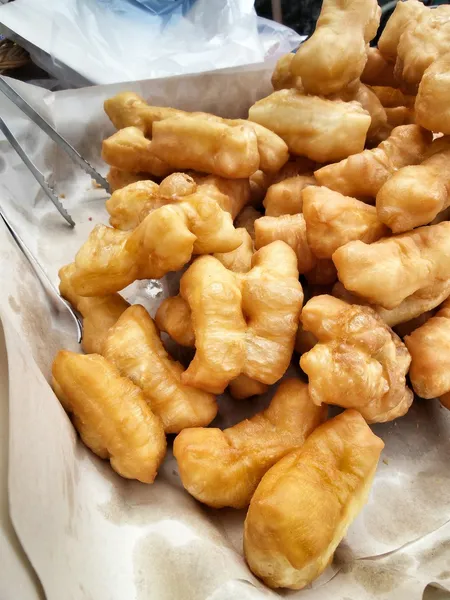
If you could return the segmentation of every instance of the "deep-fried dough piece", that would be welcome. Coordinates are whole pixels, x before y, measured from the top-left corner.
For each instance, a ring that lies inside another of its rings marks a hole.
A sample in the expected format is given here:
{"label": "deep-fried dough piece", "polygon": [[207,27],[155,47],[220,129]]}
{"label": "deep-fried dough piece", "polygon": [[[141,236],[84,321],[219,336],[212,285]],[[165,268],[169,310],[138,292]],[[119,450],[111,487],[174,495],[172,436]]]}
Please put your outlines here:
{"label": "deep-fried dough piece", "polygon": [[122,313],[130,306],[128,302],[118,294],[112,294],[107,296],[97,297],[83,297],[75,294],[72,285],[72,278],[76,270],[74,262],[61,268],[58,273],[60,280],[59,288],[61,295],[69,301],[72,305],[83,317],[83,328],[82,347],[85,352],[91,354],[103,354],[103,348],[109,329],[115,324]]}
{"label": "deep-fried dough piece", "polygon": [[[445,280],[435,284],[428,288],[424,288],[407,297],[395,308],[388,310],[378,305],[371,304],[371,309],[372,307],[388,326],[394,327],[400,324],[409,322],[426,312],[434,309],[450,296],[450,280]],[[367,302],[358,296],[347,291],[342,283],[338,282],[333,286],[332,295],[350,304],[368,305]]]}
{"label": "deep-fried dough piece", "polygon": [[302,90],[303,88],[301,78],[292,74],[291,69],[292,62],[295,56],[292,52],[284,55],[278,60],[272,75],[271,82],[274,90],[295,88]]}
{"label": "deep-fried dough piece", "polygon": [[350,241],[359,239],[367,243],[371,243],[387,235],[389,231],[387,227],[380,222],[377,216],[376,208],[354,198],[348,197],[324,187],[311,187],[303,191],[303,214],[306,224],[306,232],[308,244],[315,256],[319,258],[331,258],[335,250]]}
{"label": "deep-fried dough piece", "polygon": [[401,233],[431,222],[439,213],[450,206],[450,136],[436,139],[431,145],[422,164],[402,168],[389,179],[385,183],[378,192],[376,202],[378,217],[383,222],[395,233]]}
{"label": "deep-fried dough piece", "polygon": [[227,270],[213,257],[200,257],[186,272],[181,279],[180,293],[190,306],[196,346],[196,355],[182,378],[185,383],[216,393],[221,393],[229,382],[241,373],[264,384],[273,384],[282,377],[290,362],[303,299],[303,293],[299,282],[295,255],[292,249],[283,242],[275,242],[254,253],[252,260],[252,269],[246,274],[236,275]]}
{"label": "deep-fried dough piece", "polygon": [[415,124],[416,121],[415,116],[415,112],[413,108],[402,106],[397,106],[399,107],[387,108],[385,110],[388,122],[388,126],[395,128],[399,126]]}
{"label": "deep-fried dough piece", "polygon": [[297,257],[299,273],[303,274],[309,271],[315,267],[317,260],[313,254],[307,242],[305,218],[301,213],[294,215],[284,215],[277,217],[266,216],[255,221],[255,248],[259,249],[277,240],[285,241],[295,252]]}
{"label": "deep-fried dough piece", "polygon": [[118,190],[132,183],[144,180],[151,180],[152,176],[148,173],[132,173],[118,169],[117,167],[110,167],[109,171],[106,178],[110,186],[111,192]]}
{"label": "deep-fried dough piece", "polygon": [[106,202],[106,208],[111,216],[110,223],[113,227],[124,230],[134,229],[151,211],[164,205],[174,203],[195,192],[205,195],[212,200],[216,201],[222,210],[230,213],[233,219],[250,200],[250,186],[248,180],[227,180],[213,175],[192,177],[183,173],[174,173],[162,181],[160,185],[148,180],[135,182],[114,192]]}
{"label": "deep-fried dough piece", "polygon": [[359,413],[353,410],[346,411],[318,427],[308,438],[302,447],[289,453],[269,470],[260,482],[251,501],[244,528],[244,554],[250,569],[270,587],[303,588],[322,573],[331,561],[335,550],[350,525],[367,501],[379,458],[384,445],[383,441],[372,432]]}
{"label": "deep-fried dough piece", "polygon": [[165,298],[158,307],[155,317],[156,324],[160,331],[166,332],[169,336],[179,344],[186,347],[195,347],[195,334],[192,326],[191,311],[189,305],[180,295]]}
{"label": "deep-fried dough piece", "polygon": [[[180,345],[193,348],[195,345],[195,335],[192,324],[191,311],[188,304],[181,296],[177,295],[163,300],[156,313],[155,321],[159,329],[165,332]],[[235,379],[230,382],[229,387],[230,394],[237,399],[244,399],[256,395],[264,394],[268,389],[267,385],[241,374]]]}
{"label": "deep-fried dough piece", "polygon": [[237,273],[245,273],[249,271],[251,267],[252,258],[254,251],[254,246],[252,238],[245,228],[239,228],[235,230],[241,238],[242,243],[237,249],[224,253],[215,253],[213,256],[219,260],[227,269]]}
{"label": "deep-fried dough piece", "polygon": [[328,187],[345,195],[361,198],[367,198],[375,197],[381,187],[395,171],[405,166],[420,163],[431,142],[431,133],[416,125],[406,125],[394,129],[389,137],[376,148],[352,155],[338,163],[329,165],[317,170],[314,174],[319,184]]}
{"label": "deep-fried dough piece", "polygon": [[394,75],[394,65],[386,61],[378,48],[369,47],[367,54],[367,61],[361,76],[361,82],[367,85],[376,86],[385,86],[396,87],[398,83]]}
{"label": "deep-fried dough piece", "polygon": [[300,175],[312,175],[313,171],[319,166],[316,162],[303,156],[298,156],[290,159],[280,170],[275,176],[274,174],[272,183],[278,183],[284,180]]}
{"label": "deep-fried dough piece", "polygon": [[338,93],[350,83],[358,79],[363,71],[367,58],[367,44],[375,36],[379,23],[381,10],[375,0],[350,0],[343,2],[336,0],[324,0],[314,33],[311,37],[300,45],[291,64],[291,73],[300,78],[306,94],[327,95]]}
{"label": "deep-fried dough piece", "polygon": [[176,170],[163,160],[156,156],[153,150],[152,142],[145,137],[141,130],[135,127],[128,127],[118,131],[102,142],[102,159],[111,166],[132,173],[137,173],[146,172],[156,176],[164,177]]}
{"label": "deep-fried dough piece", "polygon": [[[248,175],[229,174],[234,168],[243,170],[243,165],[237,165],[235,161],[238,157],[236,152],[244,147],[252,152],[241,154],[241,159],[246,160],[248,170],[251,157],[255,158],[253,146],[243,133],[250,128],[256,136],[259,166],[264,172],[276,173],[288,159],[287,145],[277,136],[265,128],[242,119],[225,119],[208,113],[200,112],[191,113],[173,108],[150,106],[139,96],[132,92],[123,92],[104,102],[105,110],[113,123],[119,129],[130,126],[138,127],[148,138],[161,136],[157,144],[168,157],[170,164],[175,164],[175,170],[187,168],[232,177],[248,177]],[[216,158],[203,155],[212,149],[217,151],[217,144],[224,144],[228,145],[219,148]],[[171,125],[152,127],[163,120],[171,120]],[[190,159],[186,148],[178,147],[187,141],[190,152]],[[166,133],[174,143],[174,148],[169,148]],[[174,124],[173,119],[177,119],[182,123]],[[231,132],[228,128],[235,128],[239,131]],[[232,151],[232,155],[227,155],[227,148]],[[195,164],[202,164],[202,167],[192,166]],[[228,174],[221,173],[224,168]],[[211,164],[215,170],[210,171]],[[194,131],[197,126],[200,132]],[[246,138],[249,145],[245,146]],[[196,145],[191,143],[196,139]]]}
{"label": "deep-fried dough piece", "polygon": [[246,376],[241,374],[235,379],[230,382],[228,389],[232,397],[239,400],[249,398],[256,395],[260,395],[265,393],[269,390],[269,386]]}
{"label": "deep-fried dough piece", "polygon": [[395,67],[395,74],[403,79],[411,90],[416,90],[426,70],[431,64],[449,51],[450,37],[450,7],[446,5],[441,5],[432,9],[426,7],[415,21],[411,21],[405,29],[399,40],[397,51],[397,61]]}
{"label": "deep-fried dough piece", "polygon": [[260,159],[255,131],[250,125],[244,124],[237,126],[231,126],[225,123],[209,120],[194,116],[186,116],[161,120],[154,123],[152,128],[153,136],[151,143],[152,152],[174,169],[180,170],[191,169],[230,178],[247,178],[260,168]]}
{"label": "deep-fried dough piece", "polygon": [[397,57],[397,50],[400,38],[408,25],[416,22],[422,13],[426,12],[426,8],[420,0],[408,0],[404,2],[398,2],[394,11],[387,23],[382,33],[378,42],[378,49],[386,60],[394,64]]}
{"label": "deep-fried dough piece", "polygon": [[251,200],[251,192],[249,179],[225,179],[216,175],[200,176],[193,174],[193,178],[197,185],[197,190],[202,193],[215,200],[223,210],[230,213],[234,220],[236,217]]}
{"label": "deep-fried dough piece", "polygon": [[196,353],[188,368],[183,374],[182,379],[183,383],[215,393],[222,393],[230,381],[239,375],[245,362],[245,342],[246,324],[242,310],[242,296],[240,284],[233,273],[228,270],[216,259],[210,256],[203,256],[196,260],[182,276],[180,284],[180,294],[189,305],[195,337]]}
{"label": "deep-fried dough piece", "polygon": [[124,477],[138,480],[144,483],[153,483],[166,451],[166,441],[161,420],[150,409],[141,390],[128,379],[120,376],[119,371],[104,358],[98,354],[82,355],[66,351],[60,351],[53,362],[52,371],[53,378],[52,385],[56,395],[67,412],[71,414],[74,425],[86,445],[101,458],[110,460],[112,468]]}
{"label": "deep-fried dough piece", "polygon": [[216,201],[201,193],[196,192],[181,198],[176,198],[175,203],[166,205],[150,212],[135,230],[128,232],[121,231],[98,225],[91,233],[88,239],[79,251],[75,259],[76,271],[71,282],[77,295],[92,296],[106,295],[122,289],[137,279],[160,278],[169,272],[178,270],[191,259],[192,254],[204,254],[216,252],[228,252],[237,248],[241,242],[241,236],[237,233],[232,224],[231,216],[220,208]]}
{"label": "deep-fried dough piece", "polygon": [[314,96],[306,96],[294,89],[289,90],[280,90],[255,103],[249,110],[249,119],[261,124],[278,134],[287,144],[291,153],[295,155],[304,155],[313,160],[320,162],[330,162],[340,160],[363,150],[367,132],[371,124],[371,118],[358,102],[344,102],[337,100],[329,100]]}
{"label": "deep-fried dough piece", "polygon": [[383,239],[372,244],[366,244],[360,241],[350,242],[333,253],[333,261],[338,271],[339,280],[343,283],[346,289],[356,293],[372,303],[380,305],[388,309],[394,308],[409,296],[422,289],[427,288],[450,278],[450,222],[444,222],[436,225],[419,228],[411,232]]}
{"label": "deep-fried dough piece", "polygon": [[416,122],[427,129],[446,134],[450,134],[450,52],[442,56],[431,64],[425,71],[420,83],[415,105],[416,118]]}
{"label": "deep-fried dough piece", "polygon": [[104,357],[117,367],[122,375],[127,377],[141,388],[153,412],[160,417],[166,433],[178,433],[186,427],[207,426],[217,415],[217,405],[214,395],[182,384],[181,377],[184,367],[168,355],[161,341],[156,326],[144,307],[136,305],[127,309],[109,331],[104,347]]}
{"label": "deep-fried dough piece", "polygon": [[225,430],[200,428],[186,429],[177,436],[174,443],[174,455],[177,461],[181,480],[186,490],[198,500],[215,508],[230,506],[236,508],[243,508],[248,505],[259,482],[268,469],[293,448],[301,446],[305,440],[326,418],[326,407],[322,409],[314,405],[309,396],[307,384],[298,379],[289,379],[282,382],[267,409]]}
{"label": "deep-fried dough piece", "polygon": [[411,108],[414,107],[416,97],[411,95],[407,95],[397,88],[388,86],[372,86],[370,90],[377,96],[384,108],[391,108],[403,106]]}
{"label": "deep-fried dough piece", "polygon": [[308,301],[303,309],[301,318],[304,329],[314,334],[319,343],[300,358],[300,366],[309,377],[309,389],[312,400],[319,405],[323,402],[358,410],[369,423],[390,421],[406,413],[413,400],[413,394],[406,385],[405,379],[411,360],[408,350],[398,337],[370,307],[351,305],[329,295],[315,297]]}
{"label": "deep-fried dough piece", "polygon": [[302,191],[307,187],[317,185],[315,178],[311,175],[300,175],[292,177],[271,185],[268,189],[263,203],[265,208],[265,215],[276,217],[283,215],[290,215],[302,213],[303,201]]}
{"label": "deep-fried dough piece", "polygon": [[123,230],[131,230],[136,228],[141,220],[140,217],[144,210],[155,209],[167,203],[167,199],[163,199],[159,194],[159,185],[152,181],[148,180],[139,180],[117,190],[112,193],[111,197],[107,199],[105,206],[110,216],[110,224],[114,227]]}
{"label": "deep-fried dough piece", "polygon": [[405,343],[411,355],[412,360],[409,374],[413,388],[418,396],[428,399],[440,396],[450,392],[450,300],[446,300],[438,313],[404,339]]}

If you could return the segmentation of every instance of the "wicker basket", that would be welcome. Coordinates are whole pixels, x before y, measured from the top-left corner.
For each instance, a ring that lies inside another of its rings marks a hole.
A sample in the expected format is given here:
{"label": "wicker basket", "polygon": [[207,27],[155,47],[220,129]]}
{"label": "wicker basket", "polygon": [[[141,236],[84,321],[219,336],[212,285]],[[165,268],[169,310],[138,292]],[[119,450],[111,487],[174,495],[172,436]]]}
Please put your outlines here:
{"label": "wicker basket", "polygon": [[28,53],[14,42],[6,39],[0,40],[0,74],[10,70],[22,67],[30,62],[30,58]]}

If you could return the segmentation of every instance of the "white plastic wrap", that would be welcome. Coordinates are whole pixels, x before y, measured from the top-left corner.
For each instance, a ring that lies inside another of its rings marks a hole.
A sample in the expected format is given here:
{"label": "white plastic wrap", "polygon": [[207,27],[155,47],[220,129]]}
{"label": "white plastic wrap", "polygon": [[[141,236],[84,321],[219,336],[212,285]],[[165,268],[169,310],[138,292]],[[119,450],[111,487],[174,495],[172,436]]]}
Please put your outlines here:
{"label": "white plastic wrap", "polygon": [[[25,549],[44,586],[48,600],[261,600],[288,596],[300,600],[421,600],[424,588],[431,583],[450,591],[450,542],[449,497],[450,414],[435,401],[415,402],[407,417],[373,427],[386,443],[369,502],[337,550],[335,562],[313,586],[298,593],[267,590],[248,570],[242,557],[242,528],[245,511],[212,510],[198,503],[183,490],[170,452],[153,486],[123,480],[79,442],[69,421],[46,381],[55,352],[62,347],[77,350],[73,328],[58,320],[33,273],[0,222],[0,259],[2,278],[0,314],[5,333],[9,367],[10,423],[10,503],[13,522]],[[93,188],[89,177],[77,167],[4,98],[0,96],[0,112],[41,169],[54,175],[56,188],[78,226],[70,231],[6,141],[0,137],[0,199],[2,207],[56,284],[58,268],[71,260],[95,223],[107,221],[104,190]],[[15,87],[101,172],[107,171],[100,158],[101,140],[114,130],[102,110],[103,100],[128,87],[156,103],[191,110],[204,110],[231,117],[245,116],[250,104],[269,92],[271,68],[248,69],[122,85],[105,86],[53,93],[22,84]],[[227,427],[261,408],[265,398],[240,402],[222,397],[218,425]],[[170,285],[166,278],[154,285],[144,281],[128,289],[128,299],[145,304],[152,314]]]}
{"label": "white plastic wrap", "polygon": [[252,0],[173,0],[169,2],[160,0],[21,0],[15,1],[0,7],[0,23],[9,31],[22,38],[38,64],[71,87],[92,83],[99,84],[148,79],[200,72],[263,62],[266,57],[277,57],[296,48],[303,38],[289,28],[266,19],[257,19]]}

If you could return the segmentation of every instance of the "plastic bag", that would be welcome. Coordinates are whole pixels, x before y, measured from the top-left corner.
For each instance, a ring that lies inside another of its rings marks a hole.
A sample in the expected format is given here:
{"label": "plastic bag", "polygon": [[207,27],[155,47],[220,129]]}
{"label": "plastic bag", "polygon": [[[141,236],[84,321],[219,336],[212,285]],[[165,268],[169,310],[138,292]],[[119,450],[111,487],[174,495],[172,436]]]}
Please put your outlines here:
{"label": "plastic bag", "polygon": [[39,56],[38,63],[61,80],[61,70],[68,69],[67,76],[69,85],[80,85],[80,81],[99,84],[157,78],[190,73],[194,73],[263,62],[266,56],[277,56],[298,46],[302,38],[288,28],[264,19],[258,20],[251,0],[65,0],[16,0],[0,8],[0,22],[49,56]]}

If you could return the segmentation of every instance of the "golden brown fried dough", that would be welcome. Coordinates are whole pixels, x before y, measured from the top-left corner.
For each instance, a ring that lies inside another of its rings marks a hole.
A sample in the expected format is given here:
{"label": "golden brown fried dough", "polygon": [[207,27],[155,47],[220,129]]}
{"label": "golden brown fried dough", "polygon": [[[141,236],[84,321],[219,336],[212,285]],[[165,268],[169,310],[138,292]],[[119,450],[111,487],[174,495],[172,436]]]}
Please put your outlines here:
{"label": "golden brown fried dough", "polygon": [[411,355],[412,360],[409,374],[413,388],[418,396],[428,399],[444,395],[450,391],[450,301],[446,300],[441,308],[434,317],[430,318],[425,324],[418,328],[405,338],[405,343]]}
{"label": "golden brown fried dough", "polygon": [[401,77],[411,91],[416,90],[426,70],[431,64],[449,51],[450,37],[450,8],[447,4],[432,8],[423,7],[416,19],[409,22],[399,40],[397,51],[397,61],[395,67],[395,75]]}
{"label": "golden brown fried dough", "polygon": [[113,229],[99,225],[92,231],[88,239],[76,255],[75,262],[76,269],[72,279],[74,290],[78,295],[91,296],[107,295],[124,288],[136,279],[159,278],[169,272],[178,270],[191,259],[192,254],[206,254],[216,252],[228,252],[237,248],[242,243],[242,237],[234,229],[230,215],[221,209],[217,202],[201,192],[189,193],[196,186],[191,177],[178,173],[165,180],[160,186],[159,192],[164,196],[173,194],[172,202],[154,210],[147,215],[137,228],[130,232]]}
{"label": "golden brown fried dough", "polygon": [[314,96],[306,96],[295,90],[280,90],[255,103],[249,110],[249,119],[266,127],[280,136],[287,144],[291,153],[295,155],[303,155],[315,161],[322,162],[330,162],[340,160],[363,150],[367,132],[371,124],[370,115],[356,102],[344,102],[337,100],[329,100]]}
{"label": "golden brown fried dough", "polygon": [[316,266],[317,260],[308,245],[306,234],[306,225],[304,217],[301,213],[294,215],[284,215],[277,217],[268,216],[255,220],[255,248],[259,249],[277,240],[281,240],[290,246],[295,252],[297,257],[299,274],[303,274],[310,271]]}
{"label": "golden brown fried dough", "polygon": [[251,267],[252,258],[254,251],[254,247],[252,238],[245,228],[239,228],[235,230],[241,237],[242,244],[237,249],[224,253],[215,253],[213,256],[217,259],[228,269],[237,273],[245,273],[249,271]]}
{"label": "golden brown fried dough", "polygon": [[193,179],[197,184],[197,190],[202,193],[215,200],[223,210],[230,213],[234,220],[236,217],[251,200],[251,191],[249,179],[227,179],[214,175],[203,176],[193,175]]}
{"label": "golden brown fried dough", "polygon": [[[421,289],[405,299],[395,308],[388,310],[378,305],[370,304],[371,308],[379,315],[388,326],[394,327],[400,324],[405,324],[419,317],[426,312],[434,309],[450,296],[450,280],[445,280],[430,287]],[[333,286],[332,295],[345,301],[350,304],[368,305],[368,303],[358,296],[346,290],[342,283],[338,282]]]}
{"label": "golden brown fried dough", "polygon": [[[130,126],[140,129],[147,138],[154,136],[160,151],[169,157],[170,164],[176,165],[173,170],[184,169],[193,169],[233,178],[249,176],[236,174],[238,170],[250,169],[251,160],[257,161],[253,145],[250,140],[251,136],[246,136],[244,132],[250,128],[256,136],[259,167],[265,172],[276,173],[288,159],[287,145],[275,134],[261,126],[242,119],[225,119],[208,113],[200,112],[191,113],[173,108],[150,106],[137,94],[130,92],[123,92],[105,102],[105,110],[113,123],[119,129]],[[163,120],[169,120],[170,124],[152,127]],[[239,166],[235,163],[239,155],[245,163]],[[212,155],[206,156],[207,152],[217,152],[215,159]],[[186,148],[179,148],[183,142],[187,142]],[[174,148],[167,147],[172,140]],[[179,124],[173,123],[174,119],[180,120]],[[192,145],[192,140],[196,140],[196,144]],[[194,135],[189,138],[189,131]],[[233,133],[230,128],[237,129]],[[188,147],[191,153],[188,157]]]}
{"label": "golden brown fried dough", "polygon": [[301,213],[303,205],[303,198],[302,194],[303,190],[309,186],[318,185],[313,175],[300,175],[285,179],[277,183],[271,185],[268,189],[263,203],[265,208],[265,215],[276,217],[283,215],[291,215]]}
{"label": "golden brown fried dough", "polygon": [[415,101],[415,96],[407,95],[400,90],[394,87],[384,86],[372,86],[371,89],[385,108],[406,107],[413,108]]}
{"label": "golden brown fried dough", "polygon": [[109,331],[104,347],[104,357],[118,368],[122,376],[126,376],[135,384],[141,388],[153,412],[160,417],[166,433],[178,433],[186,427],[199,427],[208,425],[217,415],[217,405],[214,395],[182,384],[181,377],[184,367],[168,355],[162,343],[156,326],[144,307],[136,305],[127,309]]}
{"label": "golden brown fried dough", "polygon": [[[192,324],[192,320],[190,307],[180,295],[164,299],[157,310],[155,321],[159,329],[165,332],[180,345],[187,347],[195,347],[195,335]],[[245,399],[253,396],[262,394],[268,391],[268,385],[255,380],[241,374],[235,379],[230,382],[229,387],[230,394],[236,399]]]}
{"label": "golden brown fried dough", "polygon": [[346,289],[354,292],[370,302],[389,309],[399,306],[402,301],[416,292],[433,286],[450,278],[450,222],[444,222],[436,225],[419,228],[411,232],[383,239],[372,244],[366,244],[360,241],[350,242],[333,253],[333,261],[338,271],[339,280],[343,283]]}
{"label": "golden brown fried dough", "polygon": [[291,72],[293,76],[300,77],[304,89],[307,94],[326,95],[338,93],[350,83],[358,79],[362,73],[367,59],[367,45],[375,35],[379,24],[381,10],[375,0],[350,0],[343,2],[336,0],[324,0],[315,30],[312,36],[300,45],[291,64]]}
{"label": "golden brown fried dough", "polygon": [[104,358],[98,354],[82,355],[66,351],[60,351],[54,360],[52,369],[53,379],[52,386],[63,407],[71,416],[75,427],[86,445],[101,458],[110,460],[112,468],[124,477],[138,480],[144,483],[152,483],[166,452],[166,442],[163,428],[160,418],[154,415],[146,402],[142,391],[128,379],[120,376],[119,371]]}
{"label": "golden brown fried dough", "polygon": [[174,443],[174,455],[177,461],[181,480],[186,490],[198,500],[215,508],[230,506],[236,508],[243,508],[247,506],[260,480],[270,467],[291,450],[302,445],[306,439],[326,418],[326,407],[316,407],[309,397],[307,384],[298,379],[287,379],[281,383],[270,404],[267,409],[225,430],[200,428],[186,429],[177,436]]}
{"label": "golden brown fried dough", "polygon": [[118,294],[112,294],[107,296],[97,297],[82,297],[75,294],[72,287],[72,278],[76,270],[73,262],[59,270],[60,285],[59,288],[61,295],[69,301],[72,305],[83,317],[83,328],[82,347],[85,352],[91,354],[103,354],[104,345],[109,329],[113,326],[124,311],[130,306],[128,302]]}
{"label": "golden brown fried dough", "polygon": [[267,190],[272,183],[273,179],[273,175],[264,172],[258,169],[254,174],[250,176],[249,180],[250,192],[250,204],[254,206],[260,205],[264,198],[266,194]]}
{"label": "golden brown fried dough", "polygon": [[315,256],[319,258],[330,258],[336,249],[353,240],[361,240],[367,243],[371,243],[387,235],[390,230],[378,220],[376,208],[354,198],[348,197],[324,187],[309,187],[303,191],[303,214],[306,224],[306,232],[308,244]]}
{"label": "golden brown fried dough", "polygon": [[338,163],[329,165],[317,170],[314,174],[319,184],[328,187],[345,195],[360,198],[374,198],[381,187],[395,171],[407,165],[417,164],[422,160],[431,142],[431,134],[417,125],[406,125],[394,129],[389,137],[376,148],[352,155]]}
{"label": "golden brown fried dough", "polygon": [[420,83],[415,105],[416,119],[417,123],[429,130],[450,135],[450,52],[442,56],[431,64],[425,71]]}
{"label": "golden brown fried dough", "polygon": [[104,140],[102,144],[102,159],[111,166],[132,173],[137,173],[146,172],[152,175],[164,177],[176,170],[163,160],[156,156],[153,150],[152,142],[145,137],[141,130],[135,127],[128,127],[118,131],[110,137]]}
{"label": "golden brown fried dough", "polygon": [[378,192],[376,202],[378,217],[383,222],[395,233],[400,233],[408,231],[416,227],[430,223],[439,213],[450,206],[450,136],[436,139],[431,145],[423,162],[419,165],[405,167],[396,172],[381,188]]}
{"label": "golden brown fried dough", "polygon": [[189,367],[182,377],[185,383],[216,393],[221,393],[229,382],[241,374],[265,384],[272,384],[280,379],[290,363],[303,299],[303,292],[299,282],[295,253],[284,242],[275,242],[254,253],[252,260],[252,268],[247,274],[233,274],[212,257],[202,257],[193,263],[181,279],[180,292],[190,307],[195,338],[196,354]]}
{"label": "golden brown fried dough", "polygon": [[204,256],[196,260],[183,275],[180,284],[180,294],[190,307],[193,328],[195,336],[196,354],[182,378],[183,383],[215,393],[222,393],[230,381],[239,375],[245,362],[245,335],[247,326],[242,310],[242,294],[239,280],[216,259],[210,256]]}
{"label": "golden brown fried dough", "polygon": [[239,375],[238,377],[230,382],[228,389],[232,397],[239,400],[249,398],[256,395],[260,395],[265,393],[269,390],[269,386],[265,384],[250,378],[245,375]]}
{"label": "golden brown fried dough", "polygon": [[368,47],[367,61],[361,76],[361,82],[367,85],[374,86],[385,86],[396,87],[398,83],[394,75],[394,65],[386,61],[378,48]]}
{"label": "golden brown fried dough", "polygon": [[420,0],[408,0],[404,2],[398,2],[394,11],[387,23],[382,33],[378,42],[378,49],[386,60],[392,63],[396,63],[398,43],[403,33],[410,23],[415,23],[422,13],[426,12],[426,8]]}
{"label": "golden brown fried dough", "polygon": [[144,180],[151,180],[152,176],[147,173],[132,173],[125,171],[123,171],[115,167],[110,167],[109,171],[106,178],[110,186],[111,192],[118,190],[132,183]]}
{"label": "golden brown fried dough", "polygon": [[271,82],[274,90],[295,88],[302,90],[303,88],[300,77],[293,75],[291,71],[291,66],[295,55],[292,53],[284,55],[278,60],[272,75]]}
{"label": "golden brown fried dough", "polygon": [[250,125],[244,124],[237,126],[231,126],[225,123],[194,116],[187,116],[165,119],[153,123],[153,135],[151,143],[152,152],[175,170],[193,169],[202,172],[211,173],[228,178],[247,178],[260,168],[260,159],[256,134]]}
{"label": "golden brown fried dough", "polygon": [[159,306],[155,316],[155,322],[160,331],[166,332],[172,339],[182,346],[187,347],[195,347],[195,334],[192,326],[191,311],[189,305],[180,295],[171,297],[165,298]]}
{"label": "golden brown fried dough", "polygon": [[415,112],[413,108],[402,106],[397,106],[399,107],[387,108],[385,110],[388,122],[388,126],[394,128],[399,126],[406,125],[415,124],[416,121],[415,116]]}
{"label": "golden brown fried dough", "polygon": [[158,184],[149,180],[139,180],[113,192],[110,198],[108,198],[105,204],[107,210],[110,215],[110,225],[118,229],[125,230],[130,230],[134,229],[139,225],[140,217],[144,210],[149,211],[159,207],[167,203],[166,199],[160,197]]}
{"label": "golden brown fried dough", "polygon": [[367,501],[379,458],[384,444],[369,428],[359,413],[353,410],[346,411],[318,427],[308,438],[302,447],[289,453],[269,470],[260,482],[251,501],[244,528],[244,554],[250,569],[270,587],[303,588],[321,574],[331,561],[335,550],[350,525]]}
{"label": "golden brown fried dough", "polygon": [[309,389],[312,400],[319,405],[323,402],[358,410],[369,423],[390,421],[405,414],[413,401],[413,394],[406,385],[406,376],[411,360],[408,350],[398,337],[383,321],[375,311],[366,306],[350,305],[329,295],[316,296],[307,302],[302,312],[302,324],[304,329],[311,332],[318,339],[318,343],[300,359],[300,366],[309,377]]}

